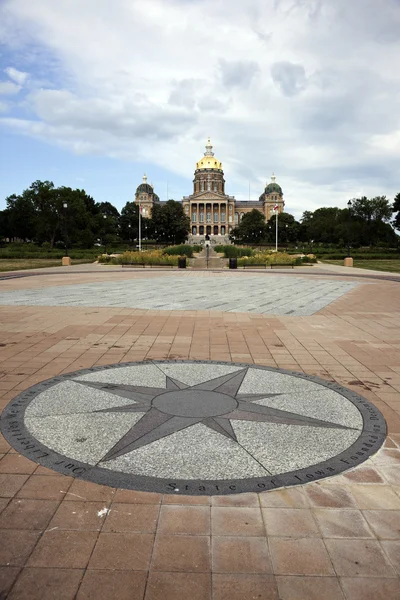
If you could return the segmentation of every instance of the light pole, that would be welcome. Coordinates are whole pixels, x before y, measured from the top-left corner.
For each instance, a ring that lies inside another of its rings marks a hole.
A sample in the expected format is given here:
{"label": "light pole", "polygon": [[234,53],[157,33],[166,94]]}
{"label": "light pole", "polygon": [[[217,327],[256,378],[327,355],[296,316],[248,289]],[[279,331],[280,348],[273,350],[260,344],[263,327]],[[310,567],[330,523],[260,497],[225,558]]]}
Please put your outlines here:
{"label": "light pole", "polygon": [[63,203],[64,215],[64,233],[65,241],[64,239],[65,247],[65,254],[67,258],[68,256],[68,239],[67,220],[67,214],[68,204],[65,200]]}
{"label": "light pole", "polygon": [[352,203],[350,199],[347,204],[348,208],[348,219],[347,242],[348,250],[347,255],[350,259],[351,254],[350,253],[350,231],[351,215],[351,211]]}
{"label": "light pole", "polygon": [[107,215],[105,214],[103,214],[104,226],[104,254],[107,254],[106,247],[106,223]]}
{"label": "light pole", "polygon": [[138,249],[140,253],[141,251],[141,219],[142,207],[140,203],[139,202],[139,207],[138,226]]}
{"label": "light pole", "polygon": [[129,247],[131,248],[132,243],[131,228],[131,224],[128,224],[129,236]]}

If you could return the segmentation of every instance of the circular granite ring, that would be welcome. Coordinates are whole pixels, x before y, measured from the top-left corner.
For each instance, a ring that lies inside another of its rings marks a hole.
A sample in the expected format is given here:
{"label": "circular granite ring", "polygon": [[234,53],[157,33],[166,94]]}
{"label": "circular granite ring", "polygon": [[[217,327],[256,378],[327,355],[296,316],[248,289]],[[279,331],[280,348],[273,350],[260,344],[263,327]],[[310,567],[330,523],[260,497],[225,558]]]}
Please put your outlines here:
{"label": "circular granite ring", "polygon": [[337,384],[300,373],[260,366],[208,361],[153,361],[102,366],[62,375],[33,386],[10,402],[3,412],[1,426],[4,436],[15,449],[32,460],[66,475],[114,487],[173,494],[206,495],[256,492],[305,483],[335,475],[360,464],[379,449],[386,436],[385,420],[377,408],[361,396]]}

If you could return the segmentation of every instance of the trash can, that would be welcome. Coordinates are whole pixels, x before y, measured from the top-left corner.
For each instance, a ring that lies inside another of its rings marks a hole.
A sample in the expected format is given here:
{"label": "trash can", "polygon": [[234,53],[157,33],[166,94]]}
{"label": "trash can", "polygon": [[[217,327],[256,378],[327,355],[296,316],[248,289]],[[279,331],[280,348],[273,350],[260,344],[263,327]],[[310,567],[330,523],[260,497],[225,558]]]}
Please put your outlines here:
{"label": "trash can", "polygon": [[178,268],[183,269],[185,269],[186,268],[186,264],[187,260],[185,256],[183,257],[178,257]]}
{"label": "trash can", "polygon": [[234,258],[229,258],[229,269],[237,269],[237,259],[236,257]]}

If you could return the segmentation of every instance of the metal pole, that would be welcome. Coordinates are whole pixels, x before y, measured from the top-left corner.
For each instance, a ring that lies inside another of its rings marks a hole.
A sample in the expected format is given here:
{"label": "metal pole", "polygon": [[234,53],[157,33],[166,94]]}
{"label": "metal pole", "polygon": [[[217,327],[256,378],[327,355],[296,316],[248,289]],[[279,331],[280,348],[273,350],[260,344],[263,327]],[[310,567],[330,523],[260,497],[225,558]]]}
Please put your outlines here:
{"label": "metal pole", "polygon": [[139,215],[138,234],[138,244],[139,252],[141,252],[141,212],[142,208],[140,203],[139,206]]}
{"label": "metal pole", "polygon": [[206,245],[206,266],[208,270],[209,260],[209,245]]}
{"label": "metal pole", "polygon": [[276,210],[276,252],[278,252],[278,210]]}
{"label": "metal pole", "polygon": [[347,254],[349,258],[350,256],[350,219],[351,201],[349,201],[348,204],[348,227],[347,236],[348,240],[347,241],[348,248],[348,252]]}

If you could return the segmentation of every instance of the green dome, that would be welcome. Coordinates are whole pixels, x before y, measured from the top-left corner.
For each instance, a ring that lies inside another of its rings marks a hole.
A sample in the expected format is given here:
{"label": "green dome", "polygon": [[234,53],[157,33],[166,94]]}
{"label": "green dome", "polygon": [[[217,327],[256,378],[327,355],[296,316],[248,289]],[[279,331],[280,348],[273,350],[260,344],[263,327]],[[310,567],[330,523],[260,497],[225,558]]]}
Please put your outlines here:
{"label": "green dome", "polygon": [[153,187],[150,185],[146,183],[141,183],[137,188],[136,193],[141,193],[146,192],[144,193],[152,194],[153,192]]}
{"label": "green dome", "polygon": [[270,183],[266,186],[265,190],[265,194],[277,193],[281,195],[282,195],[282,188],[276,183]]}

